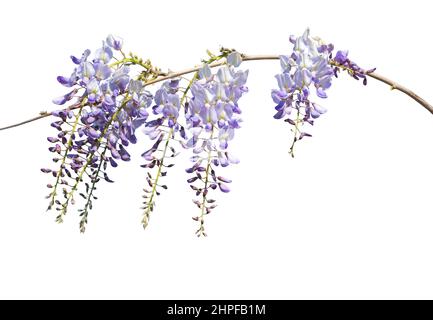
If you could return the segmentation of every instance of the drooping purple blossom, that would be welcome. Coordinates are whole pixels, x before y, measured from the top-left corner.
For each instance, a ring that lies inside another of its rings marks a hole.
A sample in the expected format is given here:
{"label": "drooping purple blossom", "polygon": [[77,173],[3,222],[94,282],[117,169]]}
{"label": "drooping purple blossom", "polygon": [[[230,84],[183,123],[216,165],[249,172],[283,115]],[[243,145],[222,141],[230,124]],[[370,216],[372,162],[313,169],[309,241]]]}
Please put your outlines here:
{"label": "drooping purple blossom", "polygon": [[[155,198],[160,195],[161,189],[167,189],[167,186],[160,184],[161,178],[167,175],[166,168],[170,168],[175,165],[170,161],[178,155],[175,149],[170,143],[178,133],[182,137],[185,133],[184,127],[178,123],[178,119],[180,112],[182,98],[179,95],[179,79],[172,79],[162,83],[161,87],[156,91],[153,104],[151,118],[146,122],[144,132],[150,140],[154,140],[153,145],[142,154],[143,159],[147,162],[141,166],[148,170],[146,179],[147,185],[143,190],[144,194],[142,225],[145,229],[149,222],[151,212],[153,212],[155,205]],[[150,173],[151,169],[155,169],[155,173]]]}
{"label": "drooping purple blossom", "polygon": [[110,34],[107,38],[106,41],[108,45],[112,48],[116,50],[121,50],[123,45],[123,39],[119,37],[114,36]]}
{"label": "drooping purple blossom", "polygon": [[276,112],[274,116],[275,119],[283,119],[293,127],[294,137],[289,153],[294,157],[294,147],[295,143],[305,137],[310,137],[312,135],[302,130],[303,124],[307,123],[313,125],[315,120],[328,111],[317,102],[313,102],[311,92],[315,92],[316,96],[321,99],[327,99],[327,90],[331,87],[333,77],[336,77],[340,69],[347,70],[352,77],[356,79],[363,78],[366,85],[366,72],[348,59],[348,51],[338,51],[334,59],[332,55],[334,48],[333,44],[328,44],[324,42],[319,38],[310,36],[310,32],[308,28],[300,37],[291,36],[290,41],[293,45],[292,54],[280,56],[280,62],[282,73],[275,76],[278,84],[278,89],[272,90],[271,95],[273,100],[276,104],[275,108]]}
{"label": "drooping purple blossom", "polygon": [[[52,158],[55,163],[60,162],[60,169],[50,171],[57,180],[50,195],[50,209],[56,204],[56,209],[59,213],[57,220],[61,222],[69,204],[75,202],[74,195],[78,185],[85,176],[90,177],[90,184],[86,183],[86,194],[82,194],[86,201],[86,205],[82,212],[83,217],[80,227],[83,232],[87,218],[87,211],[91,208],[94,186],[101,178],[108,182],[112,182],[106,171],[108,164],[117,168],[119,160],[130,161],[130,155],[126,148],[131,143],[136,143],[137,139],[135,135],[136,130],[145,123],[149,114],[147,109],[152,105],[153,95],[143,87],[140,81],[132,80],[130,76],[130,67],[122,64],[111,64],[113,59],[113,49],[120,50],[123,43],[118,39],[110,35],[92,57],[90,50],[85,50],[81,58],[71,57],[73,62],[76,66],[70,77],[60,76],[56,79],[64,86],[73,89],[65,95],[54,100],[54,103],[62,105],[69,101],[73,103],[66,109],[53,112],[52,116],[59,118],[51,123],[59,132],[56,137],[49,137],[48,141],[55,145],[48,149],[61,157]],[[64,184],[64,201],[57,200],[57,187]],[[69,183],[67,178],[72,179]]]}
{"label": "drooping purple blossom", "polygon": [[245,85],[248,75],[248,71],[235,70],[233,66],[238,66],[241,62],[241,54],[232,51],[227,58],[228,65],[220,67],[216,73],[212,73],[209,66],[205,64],[198,72],[198,79],[191,84],[191,92],[192,96],[185,108],[186,123],[189,136],[183,144],[185,148],[192,149],[193,155],[190,159],[194,164],[185,171],[193,176],[187,180],[191,188],[202,200],[193,200],[201,211],[201,215],[193,218],[201,223],[196,235],[207,235],[204,231],[204,215],[209,214],[214,207],[213,200],[208,198],[209,192],[218,188],[225,193],[231,191],[227,185],[231,180],[216,176],[216,166],[226,167],[231,163],[239,162],[229,155],[228,147],[229,143],[235,136],[235,130],[239,128],[241,120],[238,115],[242,112],[237,103],[244,93],[248,91]]}

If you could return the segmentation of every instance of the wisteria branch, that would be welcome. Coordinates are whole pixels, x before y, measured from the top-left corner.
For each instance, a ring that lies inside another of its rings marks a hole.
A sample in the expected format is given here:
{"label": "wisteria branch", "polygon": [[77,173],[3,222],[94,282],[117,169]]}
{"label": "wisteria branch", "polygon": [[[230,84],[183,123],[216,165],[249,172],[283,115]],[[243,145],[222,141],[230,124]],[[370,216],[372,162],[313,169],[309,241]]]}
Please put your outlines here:
{"label": "wisteria branch", "polygon": [[[411,90],[402,85],[379,74],[375,72],[368,72],[366,75],[390,86],[392,90],[396,90],[405,94],[417,102],[427,110],[433,114],[433,106]],[[190,68],[175,72],[161,72],[162,75],[154,79],[148,81],[144,83],[144,86],[148,86],[159,82],[175,78],[198,71],[202,66],[198,66],[196,67]],[[47,117],[52,115],[52,112],[43,111],[37,116],[24,121],[0,128],[1,131],[24,125]],[[277,55],[252,55],[242,54],[242,61],[278,60],[281,56]],[[221,66],[225,64],[225,61],[218,61],[209,64],[209,67],[213,68]],[[69,108],[71,110],[77,109],[81,106],[77,105]],[[337,66],[338,64],[331,62],[333,64]]]}
{"label": "wisteria branch", "polygon": [[[131,53],[127,55],[122,51],[123,39],[109,35],[92,57],[89,48],[79,58],[70,56],[75,66],[70,76],[57,76],[57,82],[70,89],[68,93],[54,99],[53,103],[65,107],[51,112],[41,112],[39,116],[0,129],[5,130],[50,116],[56,117],[50,126],[57,130],[56,135],[46,138],[51,145],[48,149],[54,156],[55,168],[41,168],[42,173],[53,175],[55,182],[46,186],[50,189],[48,209],[58,210],[57,222],[61,222],[68,209],[76,203],[76,193],[84,199],[84,206],[77,210],[81,217],[80,231],[85,232],[89,212],[92,208],[97,183],[102,180],[112,183],[107,173],[108,165],[115,169],[120,161],[130,161],[131,157],[127,150],[128,146],[138,142],[136,131],[140,127],[151,143],[141,155],[145,162],[141,167],[146,169],[145,183],[149,186],[144,188],[141,224],[146,229],[157,198],[168,186],[160,182],[168,174],[166,169],[175,166],[173,158],[180,154],[173,147],[177,144],[191,153],[189,159],[193,164],[185,170],[189,175],[186,181],[195,195],[193,202],[200,211],[191,218],[199,223],[196,236],[206,236],[204,220],[216,207],[215,191],[230,192],[230,179],[219,174],[228,166],[240,162],[228,148],[242,122],[240,100],[248,91],[247,83],[249,71],[240,68],[241,63],[248,61],[279,60],[281,72],[275,75],[278,87],[270,91],[276,113],[272,116],[290,124],[293,139],[288,152],[293,158],[295,145],[305,137],[312,137],[307,127],[312,125],[327,111],[315,98],[325,99],[334,79],[343,72],[366,85],[368,77],[378,80],[409,96],[433,114],[433,107],[412,91],[397,83],[375,73],[375,69],[363,69],[348,57],[348,51],[334,50],[334,45],[311,35],[308,28],[301,36],[288,38],[294,47],[288,55],[244,55],[233,49],[221,48],[218,54],[207,51],[208,57],[195,67],[173,72],[163,72],[152,63]],[[154,93],[145,88],[156,83],[162,83]]]}

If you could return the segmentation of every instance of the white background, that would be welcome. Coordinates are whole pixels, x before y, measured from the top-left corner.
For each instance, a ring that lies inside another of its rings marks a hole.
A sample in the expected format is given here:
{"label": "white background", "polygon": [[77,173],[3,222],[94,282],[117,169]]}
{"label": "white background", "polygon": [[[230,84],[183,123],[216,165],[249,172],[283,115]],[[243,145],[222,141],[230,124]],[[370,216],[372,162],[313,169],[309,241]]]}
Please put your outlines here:
{"label": "white background", "polygon": [[[412,100],[372,79],[367,88],[345,76],[336,80],[323,104],[329,110],[312,130],[313,138],[298,145],[296,159],[289,158],[289,126],[275,119],[270,90],[277,86],[273,75],[280,71],[278,61],[247,62],[241,66],[250,69],[249,92],[241,101],[244,123],[231,146],[242,162],[223,173],[234,180],[231,193],[218,196],[219,206],[206,220],[209,238],[195,238],[196,223],[191,219],[197,209],[191,202],[192,194],[185,181],[186,155],[168,174],[169,188],[158,201],[148,229],[144,232],[140,224],[141,213],[139,209],[145,174],[138,155],[150,144],[143,139],[132,150],[135,159],[112,172],[115,184],[102,186],[85,235],[79,234],[77,213],[70,211],[63,226],[55,224],[55,212],[45,213],[48,177],[38,170],[51,164],[46,136],[54,134],[47,119],[0,133],[0,298],[194,298],[296,299],[313,298],[433,298],[433,204],[431,200],[433,173],[433,116]],[[300,34],[309,25],[312,33],[350,52],[350,57],[366,68],[377,66],[379,73],[408,86],[427,100],[433,102],[431,53],[433,49],[430,32],[433,28],[429,1],[364,1],[357,4],[341,1],[196,1],[24,1],[2,2],[0,10],[1,112],[0,127],[55,108],[49,101],[66,91],[55,80],[57,75],[69,75],[73,67],[68,55],[79,55],[86,48],[96,49],[109,32],[124,37],[126,50],[131,50],[165,69],[177,70],[197,64],[208,49],[216,51],[221,44],[249,54],[288,54],[291,47],[287,39],[291,33]]]}

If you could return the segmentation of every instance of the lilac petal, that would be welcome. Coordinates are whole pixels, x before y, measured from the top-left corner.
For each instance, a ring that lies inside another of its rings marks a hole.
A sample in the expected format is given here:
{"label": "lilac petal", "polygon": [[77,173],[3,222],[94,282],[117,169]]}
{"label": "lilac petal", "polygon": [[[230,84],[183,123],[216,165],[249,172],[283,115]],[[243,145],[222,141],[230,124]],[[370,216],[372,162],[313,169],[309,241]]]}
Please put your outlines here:
{"label": "lilac petal", "polygon": [[304,132],[302,132],[299,137],[299,141],[300,140],[304,137],[312,137],[312,135],[308,133]]}
{"label": "lilac petal", "polygon": [[108,140],[111,145],[111,146],[115,146],[118,140],[118,137],[116,136],[112,133],[111,132],[108,136]]}
{"label": "lilac petal", "polygon": [[195,182],[198,178],[199,177],[191,177],[193,178],[189,178],[187,181],[187,183],[191,184],[191,183]]}
{"label": "lilac petal", "polygon": [[276,109],[274,110],[280,111],[284,109],[286,105],[286,101],[282,100],[277,104],[277,106],[273,107]]}
{"label": "lilac petal", "polygon": [[109,178],[107,173],[104,172],[104,177],[105,181],[109,182],[110,183],[114,183],[114,181]]}
{"label": "lilac petal", "polygon": [[72,55],[70,57],[73,63],[79,65],[81,61],[76,57]]}
{"label": "lilac petal", "polygon": [[87,135],[90,137],[94,139],[98,139],[101,135],[102,134],[94,129],[95,128],[90,127],[87,131]]}
{"label": "lilac petal", "polygon": [[235,51],[231,53],[227,56],[227,63],[232,66],[237,67],[241,64],[242,60],[242,58],[241,54]]}
{"label": "lilac petal", "polygon": [[164,119],[163,118],[159,118],[159,119],[148,121],[150,122],[147,122],[145,126],[148,127],[154,127],[158,126],[162,124]]}
{"label": "lilac petal", "polygon": [[225,154],[229,162],[233,164],[237,164],[241,161],[240,160],[227,152]]}
{"label": "lilac petal", "polygon": [[307,86],[310,85],[310,84],[312,80],[312,75],[310,71],[311,70],[305,69],[303,69],[302,72],[303,84]]}
{"label": "lilac petal", "polygon": [[56,98],[52,100],[53,103],[58,105],[62,105],[66,103],[67,102],[67,98],[66,100],[65,96],[61,96],[61,97]]}
{"label": "lilac petal", "polygon": [[122,145],[119,145],[119,153],[121,157],[122,160],[125,161],[130,161],[130,155]]}
{"label": "lilac petal", "polygon": [[109,67],[109,66],[100,62],[96,63],[95,64],[95,75],[98,79],[103,80],[107,79],[110,75],[111,75],[112,71]]}
{"label": "lilac petal", "polygon": [[320,88],[317,88],[316,92],[318,97],[323,98],[327,98],[327,94],[326,93],[323,89],[324,88],[318,87]]}
{"label": "lilac petal", "polygon": [[47,140],[52,143],[55,143],[59,141],[59,139],[55,137],[48,137]]}
{"label": "lilac petal", "polygon": [[219,154],[219,161],[221,166],[223,167],[227,167],[229,164],[229,162],[227,158]]}
{"label": "lilac petal", "polygon": [[138,112],[140,116],[140,117],[145,118],[146,118],[150,115],[149,114],[145,108],[140,108],[138,111]]}
{"label": "lilac petal", "polygon": [[179,132],[180,130],[180,134],[183,139],[186,139],[187,138],[185,130],[183,126],[181,126]]}
{"label": "lilac petal", "polygon": [[[199,74],[200,78],[203,79],[203,78],[207,80],[212,76],[212,73],[210,67],[206,64],[205,63],[201,69],[200,67]],[[195,92],[194,94],[193,92],[194,96],[196,96]]]}
{"label": "lilac petal", "polygon": [[108,47],[104,47],[99,49],[95,51],[95,57],[96,59],[105,63],[107,63],[112,59],[113,55],[113,54],[112,50]]}
{"label": "lilac petal", "polygon": [[343,51],[339,50],[339,52],[338,50],[335,57],[335,61],[336,61],[340,64],[344,64],[347,60],[348,55],[348,51]]}
{"label": "lilac petal", "polygon": [[311,112],[311,116],[314,120],[315,119],[319,117],[323,114],[326,113],[327,110],[323,107],[317,104],[313,103],[310,112]]}
{"label": "lilac petal", "polygon": [[194,136],[186,142],[186,146],[187,148],[191,148],[196,146],[198,140],[196,136]]}
{"label": "lilac petal", "polygon": [[292,125],[296,125],[295,121],[289,118],[288,118],[283,121],[287,122]]}
{"label": "lilac petal", "polygon": [[197,169],[193,167],[192,167],[190,168],[185,169],[186,172],[188,173],[192,173]]}
{"label": "lilac petal", "polygon": [[111,148],[110,150],[111,154],[114,159],[120,159],[121,157],[119,153],[115,148]]}
{"label": "lilac petal", "polygon": [[71,56],[71,58],[73,62],[73,63],[78,65],[87,60],[87,59],[91,52],[89,49],[86,49],[83,53],[81,58],[79,59],[74,56]]}
{"label": "lilac petal", "polygon": [[281,90],[274,90],[276,89],[272,90],[271,95],[274,102],[278,104],[281,103],[282,100],[287,98],[288,96],[288,95],[285,91]]}
{"label": "lilac petal", "polygon": [[129,140],[132,144],[136,144],[137,143],[137,139],[135,135],[136,134],[132,134],[131,136],[130,134]]}
{"label": "lilac petal", "polygon": [[294,35],[290,35],[289,40],[292,44],[295,44],[296,42],[296,36]]}
{"label": "lilac petal", "polygon": [[[218,187],[217,186],[215,183],[212,183],[212,185],[211,183],[209,187],[214,190]],[[210,203],[211,203],[209,199],[207,202]]]}
{"label": "lilac petal", "polygon": [[228,186],[222,183],[220,183],[218,184],[221,191],[225,193],[231,192],[230,191],[230,190]]}
{"label": "lilac petal", "polygon": [[327,109],[318,104],[314,103],[313,102],[313,107],[321,114],[323,114],[327,112]]}
{"label": "lilac petal", "polygon": [[123,45],[123,39],[119,37],[114,36],[110,34],[107,38],[106,41],[109,46],[116,50],[121,50]]}
{"label": "lilac petal", "polygon": [[240,128],[240,124],[238,124],[242,121],[239,119],[230,119],[228,122],[231,128]]}
{"label": "lilac petal", "polygon": [[218,176],[217,179],[223,182],[227,183],[231,183],[233,181],[231,180],[221,176]]}
{"label": "lilac petal", "polygon": [[275,119],[279,119],[283,118],[285,113],[284,109],[281,109],[281,110],[277,112],[274,116]]}
{"label": "lilac petal", "polygon": [[230,82],[233,78],[231,70],[230,71],[229,67],[225,66],[226,67],[221,67],[217,72],[217,76],[220,82],[223,83]]}
{"label": "lilac petal", "polygon": [[53,101],[52,101],[54,104],[61,105],[65,104],[67,101],[71,100],[77,91],[78,90],[74,90],[70,92],[63,96],[53,99]]}
{"label": "lilac petal", "polygon": [[304,81],[302,73],[302,71],[298,69],[295,73],[294,76],[294,80],[296,87],[301,88],[302,88],[304,84],[303,80]]}
{"label": "lilac petal", "polygon": [[51,112],[51,116],[52,115],[56,117],[58,117],[65,118],[66,116],[66,114],[65,110],[61,109],[63,110],[55,110]]}
{"label": "lilac petal", "polygon": [[57,79],[58,82],[66,87],[71,87],[73,85],[70,80],[70,79],[67,78],[63,76],[58,76]]}
{"label": "lilac petal", "polygon": [[130,161],[130,155],[127,153],[121,155],[121,159],[124,161]]}
{"label": "lilac petal", "polygon": [[285,55],[281,55],[280,58],[280,64],[282,68],[284,74],[290,72],[291,66],[289,61],[289,57]]}
{"label": "lilac petal", "polygon": [[59,130],[59,131],[61,130],[61,126],[63,123],[63,121],[54,121],[56,122],[52,122],[50,125],[55,128]]}
{"label": "lilac petal", "polygon": [[314,120],[315,119],[319,118],[321,114],[314,109],[312,109],[311,112],[311,116]]}
{"label": "lilac petal", "polygon": [[82,66],[82,78],[84,79],[88,79],[92,78],[95,74],[95,69],[92,63],[90,62],[85,62]]}

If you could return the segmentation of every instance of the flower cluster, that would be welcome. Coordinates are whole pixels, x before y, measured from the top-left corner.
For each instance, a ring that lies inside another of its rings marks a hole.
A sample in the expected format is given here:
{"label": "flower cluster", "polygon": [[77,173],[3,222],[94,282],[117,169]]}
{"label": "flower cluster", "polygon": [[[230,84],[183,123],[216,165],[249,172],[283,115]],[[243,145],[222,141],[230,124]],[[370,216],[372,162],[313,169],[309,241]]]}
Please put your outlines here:
{"label": "flower cluster", "polygon": [[167,175],[166,169],[175,166],[170,160],[178,155],[174,147],[169,144],[175,137],[176,133],[180,132],[181,136],[185,137],[185,128],[177,122],[179,115],[181,104],[181,99],[178,93],[179,92],[179,79],[165,81],[160,88],[156,91],[154,99],[154,104],[152,108],[155,119],[147,121],[145,125],[145,134],[152,140],[156,140],[150,149],[144,152],[142,156],[146,162],[142,167],[149,170],[155,168],[156,172],[152,174],[148,171],[146,176],[147,186],[143,189],[144,193],[143,212],[142,224],[145,229],[149,223],[150,213],[154,210],[155,204],[155,197],[160,195],[160,189],[167,189],[167,185],[160,185],[160,178]]}
{"label": "flower cluster", "polygon": [[[100,49],[96,50],[93,59],[89,62],[90,50],[85,50],[80,59],[72,55],[71,59],[76,66],[70,77],[59,76],[57,80],[66,87],[73,88],[67,94],[53,100],[54,104],[63,105],[70,101],[71,105],[62,110],[52,112],[52,116],[59,118],[50,125],[58,130],[57,136],[49,137],[48,141],[54,145],[48,149],[57,155],[52,161],[60,164],[58,169],[42,169],[43,172],[52,173],[56,179],[54,184],[47,185],[51,190],[49,197],[50,201],[48,210],[55,205],[58,212],[57,221],[62,222],[69,205],[75,202],[74,196],[80,183],[86,178],[90,179],[85,185],[86,193],[79,193],[86,201],[83,209],[79,210],[82,217],[79,229],[84,232],[89,210],[95,197],[96,184],[101,178],[108,182],[112,182],[106,171],[108,162],[112,167],[117,167],[119,160],[130,161],[130,155],[126,149],[129,144],[138,142],[135,133],[136,129],[144,124],[148,116],[147,108],[151,106],[153,99],[152,94],[144,89],[143,82],[131,79],[129,65],[114,60],[113,51],[118,51],[124,56],[122,50],[122,40],[109,35]],[[63,197],[59,199],[58,194],[61,185]]]}
{"label": "flower cluster", "polygon": [[201,215],[192,218],[200,223],[197,235],[206,235],[204,228],[204,216],[210,213],[216,206],[213,199],[208,199],[208,192],[218,188],[223,192],[229,192],[228,184],[232,180],[216,175],[215,167],[225,167],[232,163],[239,163],[228,151],[228,142],[234,138],[235,130],[239,128],[241,120],[238,115],[242,113],[237,102],[247,90],[246,83],[248,71],[235,70],[233,65],[239,65],[236,61],[240,59],[240,55],[235,52],[227,56],[228,65],[220,68],[214,75],[208,65],[204,65],[198,73],[198,79],[191,86],[192,97],[185,107],[187,128],[190,136],[183,145],[193,150],[194,155],[190,158],[194,165],[185,171],[193,176],[187,180],[195,194],[201,198],[193,201],[201,211]]}
{"label": "flower cluster", "polygon": [[[248,73],[234,70],[241,62],[241,55],[233,50],[221,49],[221,55],[211,54],[205,65],[191,80],[185,89],[180,86],[181,79],[168,78],[153,95],[145,89],[148,82],[165,75],[152,66],[149,60],[145,61],[131,54],[128,58],[122,51],[122,40],[110,35],[92,57],[90,50],[86,50],[80,58],[70,57],[76,66],[70,77],[58,76],[58,81],[66,87],[71,88],[70,92],[54,100],[54,104],[63,105],[70,103],[64,109],[52,112],[53,116],[59,118],[51,124],[58,130],[57,135],[47,139],[53,145],[48,149],[57,155],[53,160],[57,165],[56,169],[43,168],[42,172],[52,174],[56,182],[47,186],[52,190],[48,196],[50,200],[49,209],[55,208],[59,213],[56,220],[61,223],[70,206],[75,203],[77,192],[85,201],[84,207],[78,210],[81,216],[80,231],[85,231],[89,211],[92,207],[97,183],[101,180],[112,182],[107,173],[108,167],[118,167],[118,161],[129,161],[131,157],[127,149],[128,145],[137,143],[136,130],[141,127],[151,142],[151,146],[141,155],[146,162],[141,166],[147,169],[145,180],[142,226],[147,227],[151,213],[154,209],[156,196],[160,195],[161,189],[167,189],[167,185],[161,184],[161,178],[167,175],[166,169],[174,166],[172,159],[178,155],[173,145],[180,141],[183,147],[193,149],[195,161],[190,173],[195,173],[196,177],[188,180],[190,184],[199,179],[205,183],[203,187],[192,186],[198,195],[202,195],[201,219],[215,207],[212,200],[207,198],[209,189],[218,189],[228,193],[230,180],[216,175],[213,167],[239,162],[227,152],[228,143],[234,136],[234,132],[240,125],[238,100],[247,90],[245,86]],[[227,66],[221,68],[213,75],[208,64],[226,58]],[[140,66],[145,69],[134,78],[131,74],[131,64]],[[201,222],[200,235],[205,233]],[[119,52],[121,57],[114,57],[114,52]],[[85,186],[80,189],[81,183]],[[201,166],[202,161],[206,167]]]}
{"label": "flower cluster", "polygon": [[317,97],[323,99],[327,98],[327,91],[331,86],[333,77],[336,77],[340,69],[347,70],[351,76],[356,79],[363,78],[366,85],[366,73],[374,70],[365,71],[347,58],[347,51],[338,51],[334,59],[332,53],[334,49],[334,45],[325,43],[319,38],[310,36],[309,28],[299,37],[291,36],[290,41],[293,45],[293,50],[290,56],[280,56],[280,61],[282,73],[276,75],[279,89],[272,90],[272,99],[277,104],[275,108],[277,112],[274,116],[275,119],[283,119],[291,125],[294,136],[289,152],[293,157],[295,143],[305,137],[310,137],[310,134],[302,130],[303,123],[307,123],[313,125],[315,120],[325,113],[326,109],[319,104],[311,100],[312,95],[311,91],[315,92]]}

